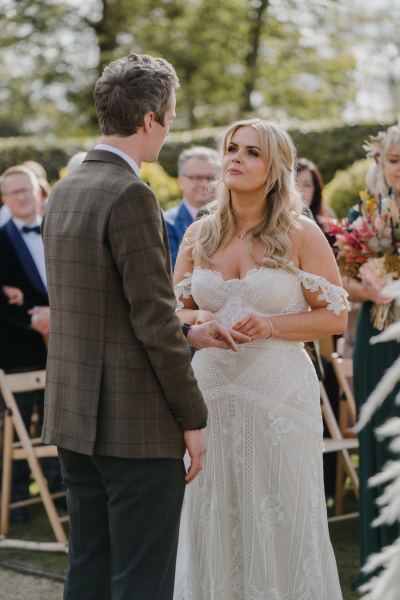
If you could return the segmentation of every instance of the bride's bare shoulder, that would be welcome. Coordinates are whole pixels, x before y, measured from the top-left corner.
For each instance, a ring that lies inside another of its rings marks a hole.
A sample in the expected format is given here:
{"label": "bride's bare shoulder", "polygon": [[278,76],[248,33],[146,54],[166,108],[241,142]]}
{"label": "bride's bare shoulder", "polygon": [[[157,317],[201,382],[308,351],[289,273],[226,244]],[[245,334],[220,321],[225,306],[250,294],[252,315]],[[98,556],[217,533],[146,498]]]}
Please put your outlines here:
{"label": "bride's bare shoulder", "polygon": [[301,214],[295,217],[293,225],[290,231],[289,236],[293,244],[297,247],[301,247],[305,243],[317,242],[323,240],[325,241],[325,237],[319,226],[310,218]]}

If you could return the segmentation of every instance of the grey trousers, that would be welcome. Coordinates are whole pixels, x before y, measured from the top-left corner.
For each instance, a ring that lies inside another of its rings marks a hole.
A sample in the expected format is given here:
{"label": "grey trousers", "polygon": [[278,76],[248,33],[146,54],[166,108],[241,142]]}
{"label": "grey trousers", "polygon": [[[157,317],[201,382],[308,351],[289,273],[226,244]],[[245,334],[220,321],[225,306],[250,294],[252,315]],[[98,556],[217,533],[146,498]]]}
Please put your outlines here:
{"label": "grey trousers", "polygon": [[67,500],[70,522],[69,567],[64,593],[64,600],[172,600],[180,516],[185,486],[183,461],[179,459],[124,459],[100,456],[87,456],[59,448],[62,475],[67,491]]}

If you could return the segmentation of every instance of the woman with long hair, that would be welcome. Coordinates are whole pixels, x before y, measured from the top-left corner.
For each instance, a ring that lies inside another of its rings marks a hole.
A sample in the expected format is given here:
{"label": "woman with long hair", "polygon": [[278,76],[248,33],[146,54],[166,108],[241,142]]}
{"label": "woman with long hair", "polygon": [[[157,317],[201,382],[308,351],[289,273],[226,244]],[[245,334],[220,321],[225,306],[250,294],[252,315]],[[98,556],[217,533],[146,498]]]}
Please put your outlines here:
{"label": "woman with long hair", "polygon": [[296,167],[296,178],[297,186],[300,192],[304,202],[310,209],[315,220],[319,226],[323,229],[324,219],[334,216],[332,211],[325,205],[322,193],[324,185],[321,173],[315,163],[308,159],[304,158],[300,158],[297,162]]}
{"label": "woman with long hair", "polygon": [[221,600],[290,599],[338,600],[342,598],[335,561],[328,531],[322,469],[322,424],[318,381],[310,359],[304,349],[303,342],[343,331],[347,323],[346,297],[332,252],[321,231],[310,219],[301,215],[302,202],[295,185],[295,149],[287,133],[269,121],[253,119],[234,123],[226,131],[223,143],[223,173],[216,190],[216,201],[210,213],[189,227],[178,254],[174,275],[179,318],[188,325],[216,319],[247,335],[249,341],[236,352],[209,349],[196,352],[193,367],[209,411],[208,451],[203,470],[196,482],[188,489],[182,529],[186,535],[188,560],[185,600]]}
{"label": "woman with long hair", "polygon": [[[396,458],[389,448],[389,440],[377,438],[375,432],[378,427],[393,417],[400,417],[400,408],[396,401],[396,397],[400,391],[398,384],[359,434],[360,528],[360,556],[361,568],[366,563],[368,556],[379,552],[384,547],[393,543],[400,535],[399,523],[395,521],[392,525],[382,522],[372,527],[373,521],[379,516],[379,508],[376,502],[383,491],[383,486],[369,487],[369,478],[378,473],[387,462]],[[352,301],[362,303],[357,323],[353,356],[354,372],[354,388],[357,411],[359,412],[388,369],[400,355],[400,341],[389,341],[375,345],[370,344],[370,339],[380,333],[371,323],[371,309],[374,304],[385,304],[391,301],[370,284],[360,282],[353,279],[343,279]],[[382,210],[385,211],[385,201],[390,191],[400,211],[400,126],[394,126],[385,131],[381,132],[366,145],[367,154],[375,159],[374,167],[368,172],[367,184],[371,193],[382,199]],[[360,215],[358,205],[350,211],[349,218],[352,222]],[[364,583],[366,576],[362,571],[356,585]]]}

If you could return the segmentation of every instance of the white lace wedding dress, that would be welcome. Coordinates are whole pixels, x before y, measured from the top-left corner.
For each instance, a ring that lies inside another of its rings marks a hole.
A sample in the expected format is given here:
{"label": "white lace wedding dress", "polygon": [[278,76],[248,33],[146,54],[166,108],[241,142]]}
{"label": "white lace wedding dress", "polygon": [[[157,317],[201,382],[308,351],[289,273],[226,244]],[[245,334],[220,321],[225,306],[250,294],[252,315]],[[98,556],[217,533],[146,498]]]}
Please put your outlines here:
{"label": "white lace wedding dress", "polygon": [[[237,353],[227,350],[205,349],[195,353],[193,367],[209,411],[207,431],[208,449],[203,472],[187,489],[181,524],[180,543],[178,553],[175,600],[186,600],[342,600],[335,559],[329,538],[322,471],[322,424],[318,382],[315,371],[302,343],[271,339],[243,345]],[[346,292],[323,278],[297,270],[293,273],[280,269],[259,268],[249,271],[243,279],[224,280],[219,272],[196,267],[176,288],[177,302],[192,295],[198,307],[213,312],[223,324],[230,325],[250,312],[264,316],[285,313],[303,312],[308,309],[301,286],[314,291],[320,290],[320,296],[336,314],[346,308]]]}

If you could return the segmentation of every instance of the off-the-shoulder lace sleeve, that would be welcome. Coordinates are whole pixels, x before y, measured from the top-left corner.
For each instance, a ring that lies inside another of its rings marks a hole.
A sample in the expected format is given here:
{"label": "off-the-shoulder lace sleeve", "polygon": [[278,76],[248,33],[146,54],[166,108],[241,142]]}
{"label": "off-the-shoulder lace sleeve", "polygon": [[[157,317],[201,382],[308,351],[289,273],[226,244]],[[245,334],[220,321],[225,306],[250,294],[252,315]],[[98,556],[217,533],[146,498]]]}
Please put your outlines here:
{"label": "off-the-shoulder lace sleeve", "polygon": [[180,282],[175,285],[174,289],[176,301],[176,311],[182,310],[184,307],[183,299],[189,299],[191,296],[191,291],[192,273],[188,272],[184,274],[184,278]]}
{"label": "off-the-shoulder lace sleeve", "polygon": [[348,294],[344,288],[331,283],[324,277],[298,270],[298,274],[303,287],[313,292],[321,291],[318,297],[319,301],[327,302],[327,309],[332,311],[338,316],[342,310],[349,310]]}

